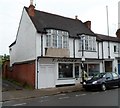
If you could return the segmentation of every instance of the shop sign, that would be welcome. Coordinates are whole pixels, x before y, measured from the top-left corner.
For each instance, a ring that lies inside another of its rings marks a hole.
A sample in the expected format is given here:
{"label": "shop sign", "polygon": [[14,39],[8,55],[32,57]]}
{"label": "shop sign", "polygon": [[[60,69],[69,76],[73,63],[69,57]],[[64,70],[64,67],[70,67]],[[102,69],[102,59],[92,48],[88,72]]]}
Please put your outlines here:
{"label": "shop sign", "polygon": [[54,58],[53,61],[54,62],[77,62],[77,59],[65,59],[57,58],[59,59]]}

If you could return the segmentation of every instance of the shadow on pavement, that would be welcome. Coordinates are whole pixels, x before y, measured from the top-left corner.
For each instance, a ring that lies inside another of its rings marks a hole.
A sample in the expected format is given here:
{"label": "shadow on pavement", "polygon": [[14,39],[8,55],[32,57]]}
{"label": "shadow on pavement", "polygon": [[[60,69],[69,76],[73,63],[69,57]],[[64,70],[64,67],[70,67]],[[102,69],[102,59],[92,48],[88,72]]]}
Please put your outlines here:
{"label": "shadow on pavement", "polygon": [[7,91],[16,90],[20,90],[24,89],[24,88],[13,83],[7,80],[2,79],[2,92]]}

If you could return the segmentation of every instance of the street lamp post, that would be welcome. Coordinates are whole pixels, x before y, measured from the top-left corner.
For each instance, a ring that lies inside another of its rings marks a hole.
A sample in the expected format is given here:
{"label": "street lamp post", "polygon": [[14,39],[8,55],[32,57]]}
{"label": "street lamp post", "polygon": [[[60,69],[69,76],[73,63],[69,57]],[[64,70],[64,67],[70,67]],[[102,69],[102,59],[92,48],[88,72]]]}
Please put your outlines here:
{"label": "street lamp post", "polygon": [[[81,60],[82,64],[81,65],[82,73],[83,75],[84,69],[84,63],[85,59],[84,54],[84,39],[85,35],[83,33],[81,36],[80,34],[81,41],[80,39],[82,46],[82,55]],[[83,83],[83,79],[82,77],[82,81]]]}

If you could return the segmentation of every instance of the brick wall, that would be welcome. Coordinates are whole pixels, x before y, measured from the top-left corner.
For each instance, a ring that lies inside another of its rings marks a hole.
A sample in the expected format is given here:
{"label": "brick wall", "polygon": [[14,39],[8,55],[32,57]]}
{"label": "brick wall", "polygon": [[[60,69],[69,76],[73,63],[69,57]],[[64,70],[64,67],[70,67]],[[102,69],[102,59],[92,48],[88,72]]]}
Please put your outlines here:
{"label": "brick wall", "polygon": [[13,66],[9,69],[11,70],[3,72],[6,74],[4,76],[8,78],[13,79],[21,83],[22,85],[27,84],[33,87],[34,89],[35,87],[35,61],[27,61],[29,62],[25,62],[13,64]]}
{"label": "brick wall", "polygon": [[9,76],[10,70],[10,61],[8,60],[4,62],[2,66],[2,76],[6,78],[9,78],[10,74]]}

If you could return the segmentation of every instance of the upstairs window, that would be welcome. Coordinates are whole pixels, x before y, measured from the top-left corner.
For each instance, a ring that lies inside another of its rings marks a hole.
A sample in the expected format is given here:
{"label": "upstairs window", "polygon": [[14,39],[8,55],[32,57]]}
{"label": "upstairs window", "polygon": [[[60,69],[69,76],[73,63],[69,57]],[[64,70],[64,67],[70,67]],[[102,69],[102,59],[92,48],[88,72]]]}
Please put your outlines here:
{"label": "upstairs window", "polygon": [[47,30],[46,42],[46,46],[48,47],[57,48],[68,48],[69,38],[68,32],[59,30],[48,29],[50,30]]}
{"label": "upstairs window", "polygon": [[79,40],[79,50],[92,51],[96,51],[96,37],[89,36],[85,35],[86,36],[81,36]]}
{"label": "upstairs window", "polygon": [[118,46],[116,45],[114,45],[114,53],[118,53],[119,49],[118,51]]}

